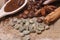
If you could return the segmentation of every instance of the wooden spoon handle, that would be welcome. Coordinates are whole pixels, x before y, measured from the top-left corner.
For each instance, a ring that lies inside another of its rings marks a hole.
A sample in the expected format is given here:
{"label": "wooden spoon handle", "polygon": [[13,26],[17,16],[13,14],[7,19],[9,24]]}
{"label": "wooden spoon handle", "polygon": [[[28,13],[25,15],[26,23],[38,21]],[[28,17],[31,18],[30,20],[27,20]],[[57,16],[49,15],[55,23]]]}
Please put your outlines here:
{"label": "wooden spoon handle", "polygon": [[0,18],[4,17],[5,16],[9,14],[7,13],[2,10],[0,10]]}

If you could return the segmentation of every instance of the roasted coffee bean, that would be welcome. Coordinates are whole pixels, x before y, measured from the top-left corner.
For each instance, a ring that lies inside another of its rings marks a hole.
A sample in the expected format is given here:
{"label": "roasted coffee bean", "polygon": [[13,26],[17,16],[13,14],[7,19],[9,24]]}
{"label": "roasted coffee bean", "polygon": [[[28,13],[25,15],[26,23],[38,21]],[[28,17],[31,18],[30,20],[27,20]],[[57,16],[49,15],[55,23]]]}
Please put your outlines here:
{"label": "roasted coffee bean", "polygon": [[19,14],[21,15],[17,16],[17,18],[23,18],[23,14]]}
{"label": "roasted coffee bean", "polygon": [[27,11],[26,9],[24,12],[25,15],[28,15],[29,13],[28,9]]}
{"label": "roasted coffee bean", "polygon": [[27,17],[27,15],[25,14],[23,14],[23,18],[26,19]]}
{"label": "roasted coffee bean", "polygon": [[28,14],[29,19],[30,18],[33,18],[33,15],[32,14]]}

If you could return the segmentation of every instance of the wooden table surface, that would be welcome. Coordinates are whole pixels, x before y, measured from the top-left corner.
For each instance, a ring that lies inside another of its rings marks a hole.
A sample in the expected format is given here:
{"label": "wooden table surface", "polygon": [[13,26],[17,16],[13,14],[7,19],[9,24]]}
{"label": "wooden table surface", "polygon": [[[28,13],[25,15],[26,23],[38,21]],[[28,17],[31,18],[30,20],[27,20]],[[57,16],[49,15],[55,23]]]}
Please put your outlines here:
{"label": "wooden table surface", "polygon": [[[60,40],[60,19],[56,23],[50,26],[50,29],[49,30],[46,30],[44,32],[42,32],[43,33],[38,35],[36,33],[32,33],[30,35],[31,36],[31,40]],[[3,5],[4,3],[3,2],[4,0],[0,0],[0,5]],[[1,6],[0,6],[1,7]],[[1,30],[0,30],[1,31]],[[0,35],[1,35],[1,34]],[[1,37],[1,36],[0,36]]]}
{"label": "wooden table surface", "polygon": [[51,25],[49,30],[44,30],[46,31],[42,32],[43,33],[39,35],[32,33],[31,36],[32,38],[33,36],[32,40],[60,40],[60,18],[55,24]]}

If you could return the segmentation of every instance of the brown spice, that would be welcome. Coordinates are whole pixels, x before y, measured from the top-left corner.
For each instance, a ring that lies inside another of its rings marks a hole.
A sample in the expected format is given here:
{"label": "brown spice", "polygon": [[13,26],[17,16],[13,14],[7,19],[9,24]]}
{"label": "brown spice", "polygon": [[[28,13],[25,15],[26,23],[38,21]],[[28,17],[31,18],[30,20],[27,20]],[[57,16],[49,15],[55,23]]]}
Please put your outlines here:
{"label": "brown spice", "polygon": [[28,15],[29,11],[27,9],[26,11],[25,9],[24,14]]}
{"label": "brown spice", "polygon": [[25,20],[28,16],[25,14],[23,14],[22,18],[23,17]]}
{"label": "brown spice", "polygon": [[57,7],[52,5],[47,5],[38,10],[37,11],[35,14],[37,17],[40,13],[40,15],[45,16],[46,14],[51,12],[55,10]]}
{"label": "brown spice", "polygon": [[21,6],[24,2],[24,0],[11,0],[6,6],[4,10],[7,12],[10,12],[15,10]]}

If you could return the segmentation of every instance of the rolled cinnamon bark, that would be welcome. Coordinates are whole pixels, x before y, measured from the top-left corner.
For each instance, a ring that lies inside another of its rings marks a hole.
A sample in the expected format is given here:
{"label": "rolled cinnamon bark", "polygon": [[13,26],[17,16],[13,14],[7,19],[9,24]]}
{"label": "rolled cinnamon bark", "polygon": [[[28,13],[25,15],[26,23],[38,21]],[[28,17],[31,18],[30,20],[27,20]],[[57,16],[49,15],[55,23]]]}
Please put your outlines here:
{"label": "rolled cinnamon bark", "polygon": [[54,21],[60,17],[60,7],[58,7],[55,11],[49,14],[45,17],[44,22],[48,24],[49,23]]}

